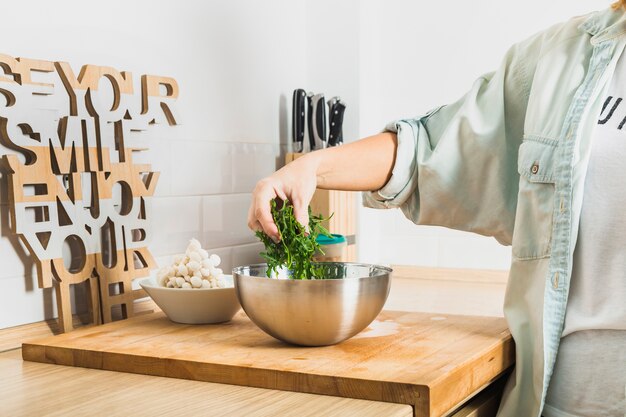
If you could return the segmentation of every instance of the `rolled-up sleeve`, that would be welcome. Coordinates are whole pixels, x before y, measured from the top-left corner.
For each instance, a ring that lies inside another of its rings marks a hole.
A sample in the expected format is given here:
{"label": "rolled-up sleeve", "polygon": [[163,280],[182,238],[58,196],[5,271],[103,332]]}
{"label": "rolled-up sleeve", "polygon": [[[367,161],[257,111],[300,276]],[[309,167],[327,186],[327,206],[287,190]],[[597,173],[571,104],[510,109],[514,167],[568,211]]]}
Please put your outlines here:
{"label": "rolled-up sleeve", "polygon": [[417,186],[416,151],[417,126],[414,120],[399,120],[391,123],[386,127],[385,131],[393,132],[397,134],[397,143],[396,158],[391,177],[387,183],[378,191],[363,193],[363,202],[366,207],[375,208],[397,208],[401,207],[415,190]]}

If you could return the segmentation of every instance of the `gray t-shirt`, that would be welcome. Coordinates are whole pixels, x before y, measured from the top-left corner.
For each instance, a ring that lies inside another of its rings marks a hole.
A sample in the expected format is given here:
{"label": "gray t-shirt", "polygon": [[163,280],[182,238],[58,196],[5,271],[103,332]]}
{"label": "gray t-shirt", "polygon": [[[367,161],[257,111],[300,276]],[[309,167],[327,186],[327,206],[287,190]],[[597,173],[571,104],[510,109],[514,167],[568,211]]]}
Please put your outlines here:
{"label": "gray t-shirt", "polygon": [[545,417],[598,416],[626,416],[626,155],[626,58],[622,54],[610,86],[609,91],[592,138],[592,149],[585,184],[578,239],[575,251],[571,284],[562,338],[543,413]]}

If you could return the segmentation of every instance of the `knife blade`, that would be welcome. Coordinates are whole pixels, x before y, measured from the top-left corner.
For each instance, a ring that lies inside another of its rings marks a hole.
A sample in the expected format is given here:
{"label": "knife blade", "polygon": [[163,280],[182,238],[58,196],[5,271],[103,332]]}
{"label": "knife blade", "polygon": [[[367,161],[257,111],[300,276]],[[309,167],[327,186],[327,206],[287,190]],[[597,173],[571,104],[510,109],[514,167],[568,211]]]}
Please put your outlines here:
{"label": "knife blade", "polygon": [[308,97],[309,99],[309,115],[308,119],[309,125],[309,138],[311,149],[311,151],[318,149],[322,149],[326,147],[326,112],[324,95],[323,93],[317,94],[309,93]]}
{"label": "knife blade", "polygon": [[330,125],[329,129],[328,146],[336,146],[343,143],[343,132],[342,128],[346,105],[339,97],[335,97],[328,101],[329,111],[329,119]]}
{"label": "knife blade", "polygon": [[305,104],[306,92],[302,89],[297,89],[293,91],[292,110],[292,137],[294,152],[298,153],[303,151],[303,147],[305,126]]}

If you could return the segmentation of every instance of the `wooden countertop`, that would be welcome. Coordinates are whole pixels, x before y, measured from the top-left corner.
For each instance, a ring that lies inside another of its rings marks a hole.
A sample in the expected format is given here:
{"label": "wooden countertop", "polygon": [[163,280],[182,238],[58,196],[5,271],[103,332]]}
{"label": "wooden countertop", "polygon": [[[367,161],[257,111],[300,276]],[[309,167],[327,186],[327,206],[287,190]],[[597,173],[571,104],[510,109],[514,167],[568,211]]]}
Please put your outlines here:
{"label": "wooden countertop", "polygon": [[25,343],[22,348],[23,358],[30,361],[247,386],[414,405],[416,417],[439,417],[501,376],[514,362],[514,346],[504,318],[383,311],[363,332],[337,345],[321,347],[301,347],[285,344],[264,333],[242,311],[229,322],[215,325],[190,325],[173,323],[161,312],[146,315]]}
{"label": "wooden countertop", "polygon": [[[332,416],[412,416],[411,406],[370,401],[210,383],[25,362],[20,359],[20,349],[0,352],[0,415],[93,415],[95,410],[107,410],[107,414],[167,415],[210,415],[291,416],[325,415]],[[426,311],[447,312],[460,314],[500,316],[506,272],[450,270],[427,268],[404,268],[396,274],[387,308],[410,311]],[[0,349],[11,349],[21,342],[50,333],[46,326],[28,325],[20,328],[0,330]],[[463,416],[475,415],[479,407],[488,404],[491,410],[498,404],[492,399],[477,398],[461,412]],[[475,295],[481,295],[480,306],[474,301]],[[62,391],[70,394],[59,395]]]}
{"label": "wooden countertop", "polygon": [[322,416],[407,417],[412,416],[411,406],[326,396],[264,389],[116,372],[44,364],[22,361],[20,349],[0,354],[0,416],[92,416],[100,413],[108,415],[159,416],[201,415],[206,416]]}

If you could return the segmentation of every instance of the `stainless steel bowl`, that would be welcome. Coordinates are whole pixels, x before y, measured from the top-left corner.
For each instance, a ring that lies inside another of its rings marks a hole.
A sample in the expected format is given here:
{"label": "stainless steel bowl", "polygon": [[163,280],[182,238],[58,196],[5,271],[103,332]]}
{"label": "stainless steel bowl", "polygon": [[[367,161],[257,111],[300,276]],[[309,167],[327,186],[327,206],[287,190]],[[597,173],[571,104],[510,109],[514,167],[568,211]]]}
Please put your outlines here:
{"label": "stainless steel bowl", "polygon": [[357,334],[368,326],[380,312],[388,297],[392,270],[382,266],[354,263],[333,263],[320,263],[324,269],[325,279],[311,280],[294,280],[289,278],[289,271],[281,271],[276,277],[267,278],[267,264],[244,266],[233,269],[235,289],[241,305],[248,316],[257,326],[273,337],[292,344],[307,346],[322,346],[336,344]]}

